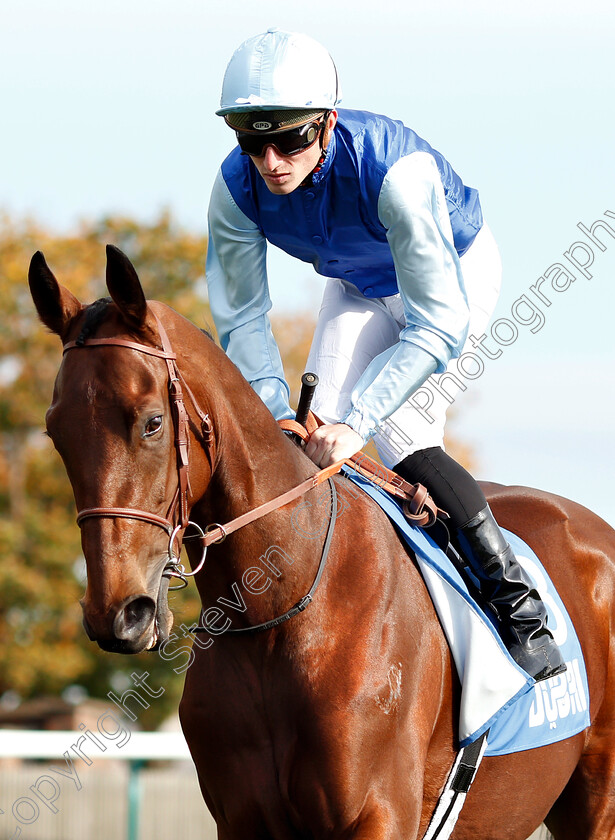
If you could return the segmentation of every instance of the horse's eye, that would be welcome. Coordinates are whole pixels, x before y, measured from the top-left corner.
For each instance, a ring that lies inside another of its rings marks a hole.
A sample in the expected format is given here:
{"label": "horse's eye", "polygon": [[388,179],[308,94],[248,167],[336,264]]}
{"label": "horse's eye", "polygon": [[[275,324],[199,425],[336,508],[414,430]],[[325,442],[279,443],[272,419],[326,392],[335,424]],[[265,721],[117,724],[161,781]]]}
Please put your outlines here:
{"label": "horse's eye", "polygon": [[144,437],[148,437],[154,435],[162,429],[163,421],[162,415],[158,415],[149,419],[146,423],[144,433]]}

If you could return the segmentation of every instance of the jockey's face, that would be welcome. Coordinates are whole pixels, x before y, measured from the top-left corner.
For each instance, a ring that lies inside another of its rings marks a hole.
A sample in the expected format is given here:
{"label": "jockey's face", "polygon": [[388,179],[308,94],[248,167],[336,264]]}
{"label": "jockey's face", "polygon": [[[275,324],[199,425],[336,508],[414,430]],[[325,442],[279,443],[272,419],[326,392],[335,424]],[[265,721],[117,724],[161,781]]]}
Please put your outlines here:
{"label": "jockey's face", "polygon": [[[291,156],[282,154],[274,145],[265,146],[262,156],[251,156],[252,161],[271,192],[278,195],[287,195],[294,191],[310,174],[318,164],[321,154],[321,143],[317,141],[314,145],[302,152]],[[324,134],[323,149],[327,147],[330,134],[336,124],[337,112],[331,111]]]}

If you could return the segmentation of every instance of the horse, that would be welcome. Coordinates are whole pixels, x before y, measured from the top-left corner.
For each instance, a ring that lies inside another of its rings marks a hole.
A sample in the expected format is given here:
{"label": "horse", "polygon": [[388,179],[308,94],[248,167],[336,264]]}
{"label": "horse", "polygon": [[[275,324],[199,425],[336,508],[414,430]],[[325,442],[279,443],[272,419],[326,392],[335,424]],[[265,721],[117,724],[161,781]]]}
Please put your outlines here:
{"label": "horse", "polygon": [[[67,469],[78,511],[88,575],[82,615],[88,637],[105,650],[128,654],[161,648],[169,641],[173,620],[166,597],[171,578],[183,575],[175,550],[182,534],[203,607],[205,633],[196,635],[180,708],[181,723],[197,770],[203,797],[216,822],[219,840],[414,840],[424,835],[456,753],[459,686],[448,646],[415,561],[380,508],[339,474],[233,532],[223,526],[313,478],[318,469],[285,434],[247,382],[211,338],[165,304],[146,300],[134,266],[117,248],[107,246],[108,300],[85,306],[58,282],[38,251],[28,272],[32,296],[42,323],[59,336],[65,349],[46,419],[47,430]],[[544,821],[557,840],[615,839],[615,532],[601,519],[576,503],[531,488],[483,485],[498,522],[519,534],[544,562],[576,626],[588,670],[591,724],[586,731],[553,745],[483,760],[452,836],[456,840],[523,840]],[[216,533],[203,562],[202,539],[187,539],[194,529],[200,534]],[[298,605],[290,620],[274,620]]]}

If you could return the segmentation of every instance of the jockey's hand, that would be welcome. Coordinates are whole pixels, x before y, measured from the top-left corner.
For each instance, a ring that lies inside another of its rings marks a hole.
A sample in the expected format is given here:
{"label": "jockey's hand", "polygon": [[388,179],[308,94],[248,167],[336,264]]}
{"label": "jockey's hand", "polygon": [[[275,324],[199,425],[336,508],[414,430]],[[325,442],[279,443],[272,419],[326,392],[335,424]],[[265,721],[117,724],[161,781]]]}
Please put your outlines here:
{"label": "jockey's hand", "polygon": [[312,433],[306,444],[305,453],[319,466],[323,468],[356,454],[363,447],[363,438],[347,424],[339,423],[337,424],[327,424],[319,427]]}

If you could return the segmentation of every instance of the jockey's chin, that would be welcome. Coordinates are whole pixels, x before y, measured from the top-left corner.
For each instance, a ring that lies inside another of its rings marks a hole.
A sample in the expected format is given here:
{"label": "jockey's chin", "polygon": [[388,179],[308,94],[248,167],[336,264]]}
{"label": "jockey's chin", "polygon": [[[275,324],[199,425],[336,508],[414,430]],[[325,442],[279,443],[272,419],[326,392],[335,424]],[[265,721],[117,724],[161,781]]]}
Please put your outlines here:
{"label": "jockey's chin", "polygon": [[273,194],[286,195],[294,191],[309,175],[317,165],[320,158],[320,147],[317,142],[314,146],[296,155],[291,156],[283,155],[273,146],[267,146],[263,155],[250,157],[256,168],[263,179],[267,187]]}

